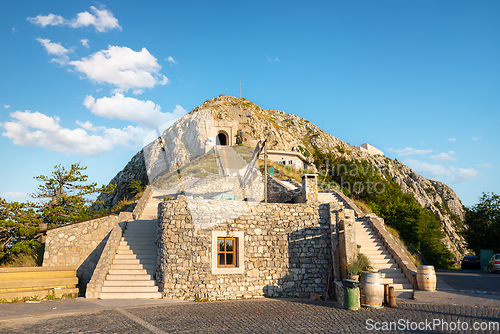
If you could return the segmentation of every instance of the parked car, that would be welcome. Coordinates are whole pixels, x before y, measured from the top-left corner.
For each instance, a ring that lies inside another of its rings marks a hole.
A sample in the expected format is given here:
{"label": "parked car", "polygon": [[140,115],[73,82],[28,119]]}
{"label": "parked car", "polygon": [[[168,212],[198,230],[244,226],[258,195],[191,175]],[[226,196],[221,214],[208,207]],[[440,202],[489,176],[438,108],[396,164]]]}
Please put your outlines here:
{"label": "parked car", "polygon": [[461,264],[461,269],[481,269],[481,264],[480,259],[476,256],[465,256],[462,261]]}
{"label": "parked car", "polygon": [[495,272],[500,272],[500,253],[496,254],[495,253],[489,262],[487,268],[488,272],[492,273]]}

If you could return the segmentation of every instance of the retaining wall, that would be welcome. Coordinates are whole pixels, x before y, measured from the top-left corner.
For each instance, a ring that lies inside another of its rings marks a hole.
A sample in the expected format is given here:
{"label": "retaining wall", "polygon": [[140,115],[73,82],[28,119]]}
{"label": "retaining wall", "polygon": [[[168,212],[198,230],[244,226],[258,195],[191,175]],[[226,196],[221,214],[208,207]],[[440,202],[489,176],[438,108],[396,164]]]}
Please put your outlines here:
{"label": "retaining wall", "polygon": [[66,225],[47,230],[46,235],[45,249],[43,261],[43,266],[77,266],[77,275],[83,284],[89,282],[103,250],[110,232],[121,221],[125,221],[130,219],[130,213],[120,213],[119,216],[113,214],[98,218]]}

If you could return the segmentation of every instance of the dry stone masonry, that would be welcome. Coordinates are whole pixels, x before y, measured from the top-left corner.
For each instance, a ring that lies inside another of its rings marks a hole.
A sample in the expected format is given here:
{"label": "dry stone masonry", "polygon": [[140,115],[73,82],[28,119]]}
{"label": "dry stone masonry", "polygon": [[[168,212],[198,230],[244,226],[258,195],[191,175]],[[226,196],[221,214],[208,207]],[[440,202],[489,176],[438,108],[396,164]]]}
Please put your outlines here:
{"label": "dry stone masonry", "polygon": [[[261,296],[309,297],[311,293],[323,294],[325,288],[331,257],[330,222],[328,205],[298,204],[267,204],[261,203],[236,218],[224,221],[223,217],[214,207],[222,205],[229,210],[238,210],[242,202],[198,199],[196,205],[203,206],[204,215],[193,217],[189,209],[188,200],[182,195],[176,200],[164,201],[159,206],[158,256],[156,277],[160,289],[167,298],[182,297],[192,299],[196,298],[221,299],[263,297]],[[242,263],[236,263],[243,273],[214,274],[213,256],[217,256],[216,249],[212,248],[215,233],[242,238],[237,241],[243,246],[236,251],[244,254]]]}

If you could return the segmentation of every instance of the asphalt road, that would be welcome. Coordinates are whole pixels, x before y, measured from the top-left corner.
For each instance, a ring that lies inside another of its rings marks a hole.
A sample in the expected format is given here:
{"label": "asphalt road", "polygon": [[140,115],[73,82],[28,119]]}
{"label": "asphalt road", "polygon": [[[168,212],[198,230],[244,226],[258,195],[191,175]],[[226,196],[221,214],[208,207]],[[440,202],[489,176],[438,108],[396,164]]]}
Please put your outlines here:
{"label": "asphalt road", "polygon": [[[51,317],[37,317],[29,319],[17,319],[10,321],[0,321],[0,333],[183,333],[357,333],[376,332],[391,333],[396,332],[417,333],[498,333],[500,326],[500,308],[482,307],[459,305],[437,305],[406,302],[399,304],[397,308],[370,309],[366,308],[356,311],[345,310],[336,303],[307,300],[277,299],[250,300],[215,302],[195,302],[155,306],[129,307],[118,307],[90,312]],[[383,330],[385,326],[391,328],[397,330]],[[473,330],[474,326],[480,330]]]}
{"label": "asphalt road", "polygon": [[437,269],[436,270],[437,279],[443,281],[454,289],[461,292],[468,292],[484,294],[500,294],[500,274],[493,274],[480,269],[475,270],[473,269],[459,270]]}

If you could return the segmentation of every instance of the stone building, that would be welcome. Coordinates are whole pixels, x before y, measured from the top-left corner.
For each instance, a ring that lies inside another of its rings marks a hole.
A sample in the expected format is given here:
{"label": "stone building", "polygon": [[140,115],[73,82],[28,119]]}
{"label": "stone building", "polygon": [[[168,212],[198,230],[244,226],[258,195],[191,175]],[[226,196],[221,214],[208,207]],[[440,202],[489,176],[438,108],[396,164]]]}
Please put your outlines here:
{"label": "stone building", "polygon": [[368,153],[372,155],[379,155],[383,156],[384,154],[385,153],[374,146],[369,144],[370,143],[363,143],[359,148],[360,150]]}
{"label": "stone building", "polygon": [[[165,297],[201,298],[213,299],[250,298],[266,296],[273,297],[308,297],[314,293],[323,294],[326,286],[329,269],[331,265],[331,221],[327,204],[310,203],[306,204],[262,203],[246,209],[241,202],[193,199],[180,196],[177,200],[162,202],[159,208],[160,221],[158,235],[157,283]],[[221,211],[235,213],[236,218],[225,220],[221,218]],[[194,206],[202,208],[203,215],[198,215],[189,209]]]}
{"label": "stone building", "polygon": [[294,169],[307,169],[305,170],[311,169],[313,165],[311,164],[303,154],[297,151],[290,151],[268,150],[267,153],[269,159],[276,162],[281,163]]}

